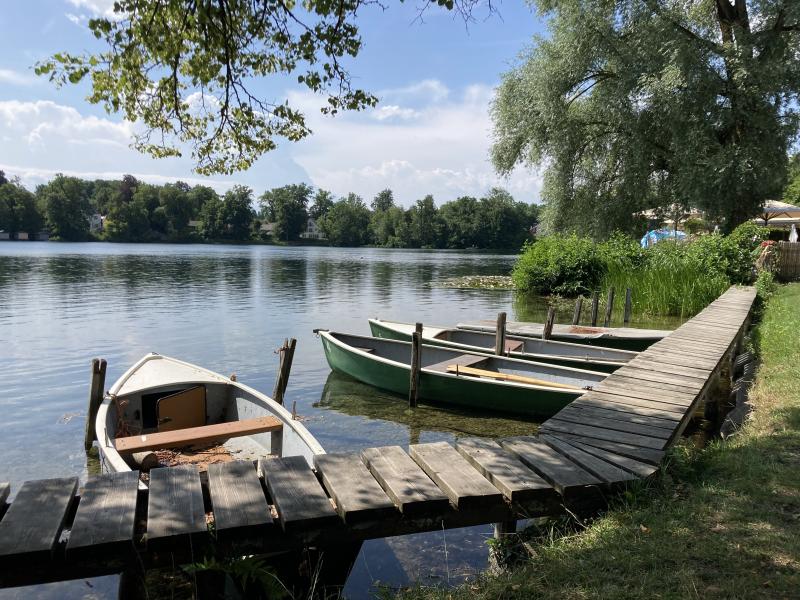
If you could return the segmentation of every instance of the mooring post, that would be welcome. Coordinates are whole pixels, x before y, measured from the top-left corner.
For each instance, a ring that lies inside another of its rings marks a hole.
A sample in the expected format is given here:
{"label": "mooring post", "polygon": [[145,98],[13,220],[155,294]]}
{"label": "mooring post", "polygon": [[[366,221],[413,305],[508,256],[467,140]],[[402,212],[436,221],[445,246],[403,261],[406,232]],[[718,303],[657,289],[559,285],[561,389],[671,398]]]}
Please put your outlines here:
{"label": "mooring post", "polygon": [[576,300],[576,302],[573,316],[572,325],[579,325],[582,310],[583,296],[580,294]]}
{"label": "mooring post", "polygon": [[632,310],[632,291],[630,287],[626,288],[625,303],[624,310],[623,323],[626,327],[629,323],[631,318]]}
{"label": "mooring post", "polygon": [[287,387],[292,365],[293,357],[297,342],[295,338],[285,339],[283,344],[279,351],[279,359],[278,372],[273,392],[273,400],[279,404],[283,404],[285,392]]}
{"label": "mooring post", "polygon": [[551,338],[553,326],[554,326],[555,316],[556,312],[555,307],[548,307],[548,312],[545,324],[543,325],[542,339],[547,340]]}
{"label": "mooring post", "polygon": [[592,295],[591,318],[591,326],[594,327],[597,325],[598,312],[599,308],[599,292],[595,291]]}
{"label": "mooring post", "polygon": [[411,355],[409,395],[409,407],[414,409],[417,405],[418,399],[421,357],[421,342],[422,336],[421,332],[422,326],[419,322],[416,329],[412,334]]}
{"label": "mooring post", "polygon": [[105,359],[93,358],[91,365],[91,377],[86,421],[85,426],[85,436],[84,445],[87,452],[91,449],[94,440],[96,436],[95,425],[96,414],[103,399],[105,379],[107,363]]}
{"label": "mooring post", "polygon": [[604,321],[604,327],[610,327],[611,324],[613,307],[615,296],[615,290],[613,286],[611,286],[608,291],[606,306],[605,316]]}
{"label": "mooring post", "polygon": [[505,312],[499,312],[497,316],[496,327],[496,336],[495,355],[503,355],[505,348],[506,322],[507,313]]}

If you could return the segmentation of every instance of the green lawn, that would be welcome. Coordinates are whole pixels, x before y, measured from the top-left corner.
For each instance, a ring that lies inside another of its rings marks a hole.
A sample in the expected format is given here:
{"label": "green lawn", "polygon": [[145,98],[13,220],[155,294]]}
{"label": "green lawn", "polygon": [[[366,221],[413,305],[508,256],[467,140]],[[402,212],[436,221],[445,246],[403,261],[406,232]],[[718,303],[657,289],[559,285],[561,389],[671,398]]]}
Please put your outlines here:
{"label": "green lawn", "polygon": [[800,594],[800,283],[779,288],[766,307],[756,338],[761,363],[750,398],[756,410],[741,432],[726,442],[714,442],[700,450],[686,442],[673,450],[667,468],[646,488],[633,490],[615,502],[609,511],[591,523],[564,522],[546,525],[519,535],[516,554],[525,556],[517,565],[497,576],[488,576],[457,589],[420,588],[405,590],[399,595],[405,599],[588,598],[798,598]]}

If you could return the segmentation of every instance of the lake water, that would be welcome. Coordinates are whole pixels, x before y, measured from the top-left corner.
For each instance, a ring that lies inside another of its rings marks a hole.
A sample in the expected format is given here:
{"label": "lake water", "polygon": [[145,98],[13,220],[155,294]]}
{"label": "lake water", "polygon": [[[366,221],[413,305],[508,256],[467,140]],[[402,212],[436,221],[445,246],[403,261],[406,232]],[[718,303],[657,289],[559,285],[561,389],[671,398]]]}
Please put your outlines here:
{"label": "lake water", "polygon": [[[92,356],[108,359],[107,387],[143,354],[152,351],[177,357],[224,374],[236,373],[240,381],[270,394],[277,364],[275,351],[286,337],[297,337],[298,343],[286,397],[327,451],[354,451],[364,447],[448,440],[464,435],[502,436],[534,432],[536,423],[423,406],[409,412],[402,399],[330,373],[314,327],[368,334],[368,316],[443,325],[495,316],[498,311],[507,310],[510,319],[543,319],[545,308],[540,302],[515,300],[512,292],[499,290],[462,290],[437,287],[437,282],[453,276],[508,274],[515,256],[466,252],[306,247],[25,243],[0,243],[0,405],[3,421],[0,439],[0,481],[9,480],[13,487],[27,479],[77,474],[84,480],[91,469],[83,450],[84,418]],[[489,526],[365,542],[345,590],[348,598],[369,598],[376,582],[398,587],[413,581],[455,583],[487,566]],[[117,586],[114,577],[0,593],[0,597],[114,597]]]}

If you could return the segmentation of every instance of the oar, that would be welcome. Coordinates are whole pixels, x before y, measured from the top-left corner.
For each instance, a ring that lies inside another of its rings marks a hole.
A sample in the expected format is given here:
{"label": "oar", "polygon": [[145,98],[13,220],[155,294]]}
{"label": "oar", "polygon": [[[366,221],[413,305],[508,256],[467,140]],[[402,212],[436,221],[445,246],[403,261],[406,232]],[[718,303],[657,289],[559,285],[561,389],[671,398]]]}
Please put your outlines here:
{"label": "oar", "polygon": [[567,384],[558,383],[519,375],[500,373],[471,367],[456,365],[447,365],[447,371],[452,373],[473,375],[505,381],[511,381],[530,384],[567,389],[581,392],[582,388]]}

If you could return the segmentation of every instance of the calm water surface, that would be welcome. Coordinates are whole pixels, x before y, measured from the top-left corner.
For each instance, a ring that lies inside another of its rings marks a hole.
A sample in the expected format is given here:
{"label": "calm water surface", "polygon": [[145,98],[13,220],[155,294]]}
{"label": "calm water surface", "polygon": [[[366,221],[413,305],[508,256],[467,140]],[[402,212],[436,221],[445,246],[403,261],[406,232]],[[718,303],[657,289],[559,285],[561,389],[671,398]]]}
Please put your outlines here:
{"label": "calm water surface", "polygon": [[[516,320],[541,319],[545,308],[537,302],[515,300],[509,291],[444,289],[435,284],[451,276],[508,274],[515,256],[466,252],[249,246],[81,244],[0,242],[0,407],[3,425],[0,440],[0,480],[12,481],[12,487],[27,479],[75,474],[85,479],[89,470],[82,442],[90,360],[97,355],[108,360],[107,387],[143,354],[152,351],[174,356],[225,374],[236,373],[240,381],[268,393],[272,391],[277,360],[274,351],[287,336],[298,340],[286,403],[294,402],[307,427],[327,451],[357,450],[369,446],[452,440],[463,435],[513,435],[535,432],[535,423],[424,406],[408,412],[402,400],[330,372],[314,327],[368,334],[368,316],[444,325],[493,316],[503,309]],[[413,581],[455,583],[487,566],[490,526],[365,542],[345,591],[350,598],[369,598],[376,582],[397,587]],[[117,583],[114,577],[0,593],[0,597],[114,597]]]}

